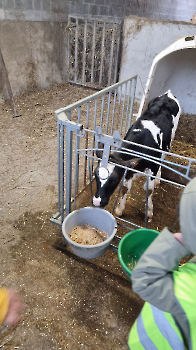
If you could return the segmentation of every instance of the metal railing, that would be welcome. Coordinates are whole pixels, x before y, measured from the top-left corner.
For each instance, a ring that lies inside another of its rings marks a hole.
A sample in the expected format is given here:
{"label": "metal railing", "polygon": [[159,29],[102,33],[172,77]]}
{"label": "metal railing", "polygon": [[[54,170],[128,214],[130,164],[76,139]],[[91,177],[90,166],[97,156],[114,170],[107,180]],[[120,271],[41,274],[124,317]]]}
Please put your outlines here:
{"label": "metal railing", "polygon": [[[128,153],[134,156],[143,158],[153,162],[171,171],[176,174],[176,179],[179,176],[185,179],[190,180],[189,172],[193,163],[196,164],[196,160],[191,158],[182,156],[169,152],[165,152],[145,146],[139,145],[141,151],[130,151],[130,145],[138,145],[132,142],[123,140],[126,133],[133,121],[133,110],[137,77],[138,76],[134,76],[121,82],[117,83],[66,107],[61,108],[55,112],[57,120],[58,150],[58,211],[51,219],[52,222],[60,226],[65,218],[71,211],[76,209],[79,196],[80,193],[85,191],[87,184],[91,185],[90,186],[89,198],[92,205],[93,191],[92,187],[93,179],[93,171],[96,165],[101,161],[101,165],[106,167],[109,160],[109,155],[110,151],[118,152],[121,146],[122,140],[127,143],[127,147],[120,150],[121,153]],[[144,173],[139,173],[145,175],[147,180],[146,193],[146,203],[148,196],[148,182],[150,177],[181,187],[186,186],[178,181],[168,180]],[[123,227],[129,229],[141,227],[135,223],[117,217],[118,223]],[[98,149],[99,141],[104,145],[102,159],[98,158],[95,154]],[[147,226],[147,206],[146,204],[145,221],[145,226]],[[118,164],[117,166],[124,168],[126,172],[130,168]],[[117,197],[118,198],[123,182],[120,183]],[[152,155],[147,154],[146,150],[152,150]],[[113,213],[117,199],[116,200],[111,211]],[[131,170],[138,172],[136,169]]]}

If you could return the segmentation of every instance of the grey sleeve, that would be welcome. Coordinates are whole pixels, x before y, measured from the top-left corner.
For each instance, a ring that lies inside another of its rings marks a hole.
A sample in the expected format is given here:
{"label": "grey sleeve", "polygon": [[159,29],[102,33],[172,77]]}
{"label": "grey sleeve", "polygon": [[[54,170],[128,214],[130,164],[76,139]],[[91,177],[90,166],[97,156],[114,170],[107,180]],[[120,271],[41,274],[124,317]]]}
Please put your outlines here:
{"label": "grey sleeve", "polygon": [[144,253],[138,262],[132,273],[132,288],[134,292],[138,293],[143,300],[148,302],[161,310],[175,314],[179,311],[174,294],[173,277],[173,272],[177,267],[182,257],[186,256],[190,252],[177,241],[166,227]]}

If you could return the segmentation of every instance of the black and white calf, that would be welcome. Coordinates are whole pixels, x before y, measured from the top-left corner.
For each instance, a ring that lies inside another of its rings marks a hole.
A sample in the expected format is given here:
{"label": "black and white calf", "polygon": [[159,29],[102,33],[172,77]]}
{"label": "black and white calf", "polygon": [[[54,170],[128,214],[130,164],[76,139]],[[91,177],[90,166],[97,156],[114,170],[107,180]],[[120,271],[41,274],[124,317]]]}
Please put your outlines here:
{"label": "black and white calf", "polygon": [[[164,151],[170,151],[171,142],[174,138],[178,123],[181,111],[181,109],[178,101],[169,90],[167,93],[153,99],[149,102],[147,110],[138,118],[128,131],[124,139],[125,140]],[[93,199],[93,204],[96,206],[104,207],[108,204],[110,196],[112,195],[124,175],[125,169],[118,166],[118,164],[133,168],[139,171],[160,177],[161,175],[161,168],[156,164],[142,158],[136,158],[132,155],[119,152],[115,152],[109,156],[109,161],[114,164],[107,164],[107,169],[99,166],[95,171],[95,175],[97,186],[97,191]],[[125,207],[125,204],[128,191],[130,191],[132,185],[132,181],[137,177],[141,175],[131,170],[128,170],[122,188],[122,194],[115,209],[115,213],[117,216],[121,216]],[[152,194],[155,186],[159,181],[151,177],[149,178],[148,197],[148,220],[151,221],[153,214]],[[161,152],[158,152],[123,142],[121,147],[121,151],[124,148],[144,153],[144,154],[156,157],[161,157]],[[101,152],[97,152],[97,156],[101,158],[102,156]],[[146,182],[143,188],[146,189]]]}

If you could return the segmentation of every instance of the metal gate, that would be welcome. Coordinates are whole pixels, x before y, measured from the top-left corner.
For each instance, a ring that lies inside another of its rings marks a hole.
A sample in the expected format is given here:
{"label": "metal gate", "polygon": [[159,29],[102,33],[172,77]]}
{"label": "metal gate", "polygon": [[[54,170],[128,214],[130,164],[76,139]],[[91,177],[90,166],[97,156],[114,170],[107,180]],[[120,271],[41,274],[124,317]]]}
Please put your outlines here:
{"label": "metal gate", "polygon": [[68,80],[69,82],[92,87],[99,89],[110,85],[117,82],[118,75],[119,53],[121,38],[121,27],[122,25],[120,21],[114,21],[98,19],[93,18],[92,20],[75,16],[69,16],[68,21],[68,72],[69,76]]}
{"label": "metal gate", "polygon": [[[94,179],[93,172],[99,161],[95,154],[99,142],[101,141],[104,145],[102,161],[102,166],[107,166],[110,149],[113,150],[118,150],[126,133],[133,121],[133,110],[137,76],[136,76],[115,84],[100,91],[69,106],[61,108],[55,112],[57,120],[58,150],[58,212],[51,218],[51,222],[61,226],[65,216],[75,209],[81,207],[80,198],[90,185],[90,191],[88,197],[89,203],[85,203],[81,206],[92,205],[93,192],[92,187]],[[196,160],[191,158],[185,157],[175,154],[154,149],[155,152],[162,152],[161,158],[157,157],[153,157],[136,152],[132,153],[135,156],[139,156],[157,163],[186,179],[190,180],[189,173],[191,166]],[[129,230],[140,227],[133,222],[124,220],[116,216],[117,224]],[[181,183],[160,178],[161,180],[177,186],[184,187]],[[150,175],[142,173],[148,181]],[[146,212],[146,218],[143,226],[147,225],[147,209]],[[123,149],[124,152],[130,152],[130,149]],[[122,185],[122,181],[118,191],[117,198]],[[146,199],[148,192],[148,185],[146,188]],[[111,211],[113,213],[116,201]],[[126,170],[129,168],[121,166]],[[132,143],[127,141],[127,145]]]}

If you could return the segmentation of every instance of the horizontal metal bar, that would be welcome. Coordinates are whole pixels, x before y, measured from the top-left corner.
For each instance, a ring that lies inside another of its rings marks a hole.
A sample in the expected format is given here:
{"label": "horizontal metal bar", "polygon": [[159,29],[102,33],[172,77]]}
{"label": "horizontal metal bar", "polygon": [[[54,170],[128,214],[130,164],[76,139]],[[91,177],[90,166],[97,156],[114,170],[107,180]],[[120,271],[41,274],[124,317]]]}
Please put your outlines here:
{"label": "horizontal metal bar", "polygon": [[63,112],[67,112],[72,110],[80,106],[97,98],[101,96],[106,93],[116,89],[118,87],[131,80],[136,78],[138,76],[136,75],[133,76],[122,81],[114,84],[109,87],[107,87],[98,92],[76,102],[67,106],[68,107],[63,107],[55,111],[56,116],[57,115]]}
{"label": "horizontal metal bar", "polygon": [[121,239],[121,237],[115,235],[113,239],[115,242],[119,243]]}
{"label": "horizontal metal bar", "polygon": [[[164,157],[168,155],[168,156],[178,158],[181,160],[186,160],[196,163],[196,159],[188,157],[183,156],[166,151],[165,151],[147,146],[123,139],[122,141],[130,145],[139,146],[142,148],[154,151],[162,154],[162,158],[157,158],[152,156],[148,155],[147,156],[152,159],[161,159],[162,162],[170,162],[164,159],[163,158]],[[115,152],[119,153],[123,153],[123,149],[124,150],[124,154],[131,154],[131,152],[135,152],[137,154],[144,154],[141,152],[133,151],[130,149],[126,148],[122,148],[119,150],[115,150]],[[83,128],[83,131],[86,132],[86,131],[89,132],[96,134],[96,130],[91,130]],[[173,164],[178,165],[178,166],[183,168],[184,166],[184,169],[187,169],[187,167],[181,164],[182,165],[175,163],[170,163]],[[108,135],[104,135],[109,137],[111,137]],[[126,153],[127,149],[129,151]],[[84,151],[83,149],[82,151]]]}
{"label": "horizontal metal bar", "polygon": [[[192,180],[191,179],[187,174],[188,170],[190,170],[190,166],[189,164],[186,166],[175,163],[168,161],[163,161],[159,158],[153,157],[148,157],[141,153],[140,156],[144,159],[152,162],[166,169],[170,170],[175,173],[178,174],[184,178],[188,180]],[[130,169],[135,172],[149,176],[148,174],[141,172],[133,168],[129,168],[129,167],[118,164],[115,165],[124,169]],[[166,165],[167,164],[177,166],[182,168],[183,169],[187,170],[185,174],[171,167]],[[85,152],[89,150],[80,150],[79,152],[80,154],[85,156],[86,154],[82,152]],[[150,175],[150,177],[159,179],[158,177],[154,175]],[[136,156],[138,155],[131,152],[129,153],[132,155]],[[101,150],[103,149],[94,149],[94,151],[99,150],[103,151]],[[103,160],[100,158],[96,157],[97,160]],[[115,163],[113,163],[108,160],[108,163],[113,164]],[[95,156],[92,157],[95,158]],[[88,156],[91,157],[93,156]]]}
{"label": "horizontal metal bar", "polygon": [[[137,228],[142,228],[142,227],[131,222],[130,222],[118,217],[115,217],[116,219],[125,223],[132,225]],[[119,222],[118,224],[120,225]],[[127,228],[129,229],[128,226]]]}
{"label": "horizontal metal bar", "polygon": [[109,249],[115,252],[116,254],[118,251],[118,247],[114,246],[116,245],[110,244],[109,247]]}
{"label": "horizontal metal bar", "polygon": [[[145,176],[149,176],[155,179],[155,178],[162,181],[178,186],[183,188],[186,186],[169,180],[163,179],[165,178],[160,178],[160,177],[149,174],[147,174],[143,172],[137,170],[133,168],[131,168],[132,171]],[[188,176],[182,173],[177,172],[176,170],[161,163],[154,161],[154,163],[158,164],[158,165],[163,167],[176,173],[180,175],[188,180],[192,180]],[[129,167],[118,164],[115,165],[121,168],[130,170],[130,168]],[[88,155],[88,157],[92,158],[96,158],[94,156]],[[79,152],[82,155],[86,156],[86,154]],[[95,159],[100,160],[102,159],[97,157],[97,158]],[[109,161],[108,162],[108,163],[113,164],[115,164]],[[144,159],[146,158],[144,157],[143,157]],[[149,160],[148,157],[147,159]],[[174,164],[175,166],[175,163]]]}

